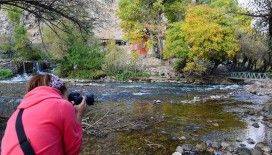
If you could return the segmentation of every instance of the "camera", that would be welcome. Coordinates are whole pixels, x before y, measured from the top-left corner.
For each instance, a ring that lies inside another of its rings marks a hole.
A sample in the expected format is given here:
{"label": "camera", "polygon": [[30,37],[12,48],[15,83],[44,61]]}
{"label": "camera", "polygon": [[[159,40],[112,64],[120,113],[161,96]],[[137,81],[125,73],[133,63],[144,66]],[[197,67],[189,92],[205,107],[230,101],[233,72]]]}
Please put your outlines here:
{"label": "camera", "polygon": [[[75,105],[78,105],[82,102],[83,98],[83,97],[80,93],[76,92],[71,92],[68,97],[68,99],[71,103],[73,101]],[[93,105],[94,103],[94,95],[92,94],[87,94],[89,95],[85,95],[87,96],[85,97],[87,105]]]}

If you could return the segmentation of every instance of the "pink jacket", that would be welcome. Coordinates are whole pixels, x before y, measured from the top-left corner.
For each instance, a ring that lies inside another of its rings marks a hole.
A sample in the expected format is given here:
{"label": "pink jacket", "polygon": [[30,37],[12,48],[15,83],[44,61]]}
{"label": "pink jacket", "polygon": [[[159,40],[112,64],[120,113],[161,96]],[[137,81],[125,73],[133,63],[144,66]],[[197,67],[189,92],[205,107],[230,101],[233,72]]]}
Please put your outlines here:
{"label": "pink jacket", "polygon": [[80,124],[76,121],[76,117],[75,110],[71,103],[63,99],[58,90],[50,87],[45,86],[41,86],[34,89],[28,93],[27,93],[15,112],[13,113],[11,117],[8,121],[4,136],[2,140],[1,149],[1,155],[24,155],[18,143],[18,139],[16,134],[15,127],[16,118],[19,110],[17,109],[23,108],[25,109],[22,118],[22,120],[26,134],[29,139],[32,146],[34,150],[37,155],[78,155],[80,151],[80,147],[82,143],[82,129]]}

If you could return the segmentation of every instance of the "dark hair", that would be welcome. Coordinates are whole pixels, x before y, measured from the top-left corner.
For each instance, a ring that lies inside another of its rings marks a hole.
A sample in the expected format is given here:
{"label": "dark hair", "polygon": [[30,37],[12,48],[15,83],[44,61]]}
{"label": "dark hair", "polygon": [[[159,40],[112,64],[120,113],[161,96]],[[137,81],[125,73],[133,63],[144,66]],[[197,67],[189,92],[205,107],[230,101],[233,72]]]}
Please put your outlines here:
{"label": "dark hair", "polygon": [[[37,87],[42,86],[49,86],[51,78],[51,75],[49,74],[43,74],[45,75],[37,74],[39,75],[35,75],[28,81],[26,91],[29,92]],[[65,94],[67,91],[67,89],[65,85],[64,85],[60,88],[59,89],[62,95],[66,95]]]}

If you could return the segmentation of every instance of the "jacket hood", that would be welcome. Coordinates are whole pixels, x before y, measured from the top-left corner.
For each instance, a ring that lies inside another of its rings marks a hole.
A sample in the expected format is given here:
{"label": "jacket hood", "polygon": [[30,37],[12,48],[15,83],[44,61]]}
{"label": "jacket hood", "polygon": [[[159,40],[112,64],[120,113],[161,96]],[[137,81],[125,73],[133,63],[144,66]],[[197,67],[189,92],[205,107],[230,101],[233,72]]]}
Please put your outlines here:
{"label": "jacket hood", "polygon": [[20,104],[17,108],[20,109],[25,109],[33,106],[40,103],[41,101],[52,98],[61,99],[62,99],[62,96],[59,90],[51,87],[45,86],[41,86],[32,90],[26,94]]}

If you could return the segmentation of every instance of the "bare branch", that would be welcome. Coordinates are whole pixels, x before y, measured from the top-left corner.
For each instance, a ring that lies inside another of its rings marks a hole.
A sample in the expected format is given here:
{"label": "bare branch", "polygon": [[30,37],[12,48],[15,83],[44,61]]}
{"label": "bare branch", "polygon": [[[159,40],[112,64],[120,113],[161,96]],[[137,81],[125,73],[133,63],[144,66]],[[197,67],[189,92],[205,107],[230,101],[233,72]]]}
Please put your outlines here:
{"label": "bare branch", "polygon": [[[45,1],[23,0],[0,0],[0,5],[4,6],[7,5],[17,7],[30,13],[34,15],[35,15],[36,18],[41,19],[47,21],[52,21],[61,20],[64,18],[70,21],[76,25],[82,31],[90,32],[89,31],[92,23],[92,19],[90,19],[85,11],[85,6],[83,2],[84,1],[78,0],[69,1],[63,0],[49,0]],[[56,25],[51,25],[54,26]]]}

